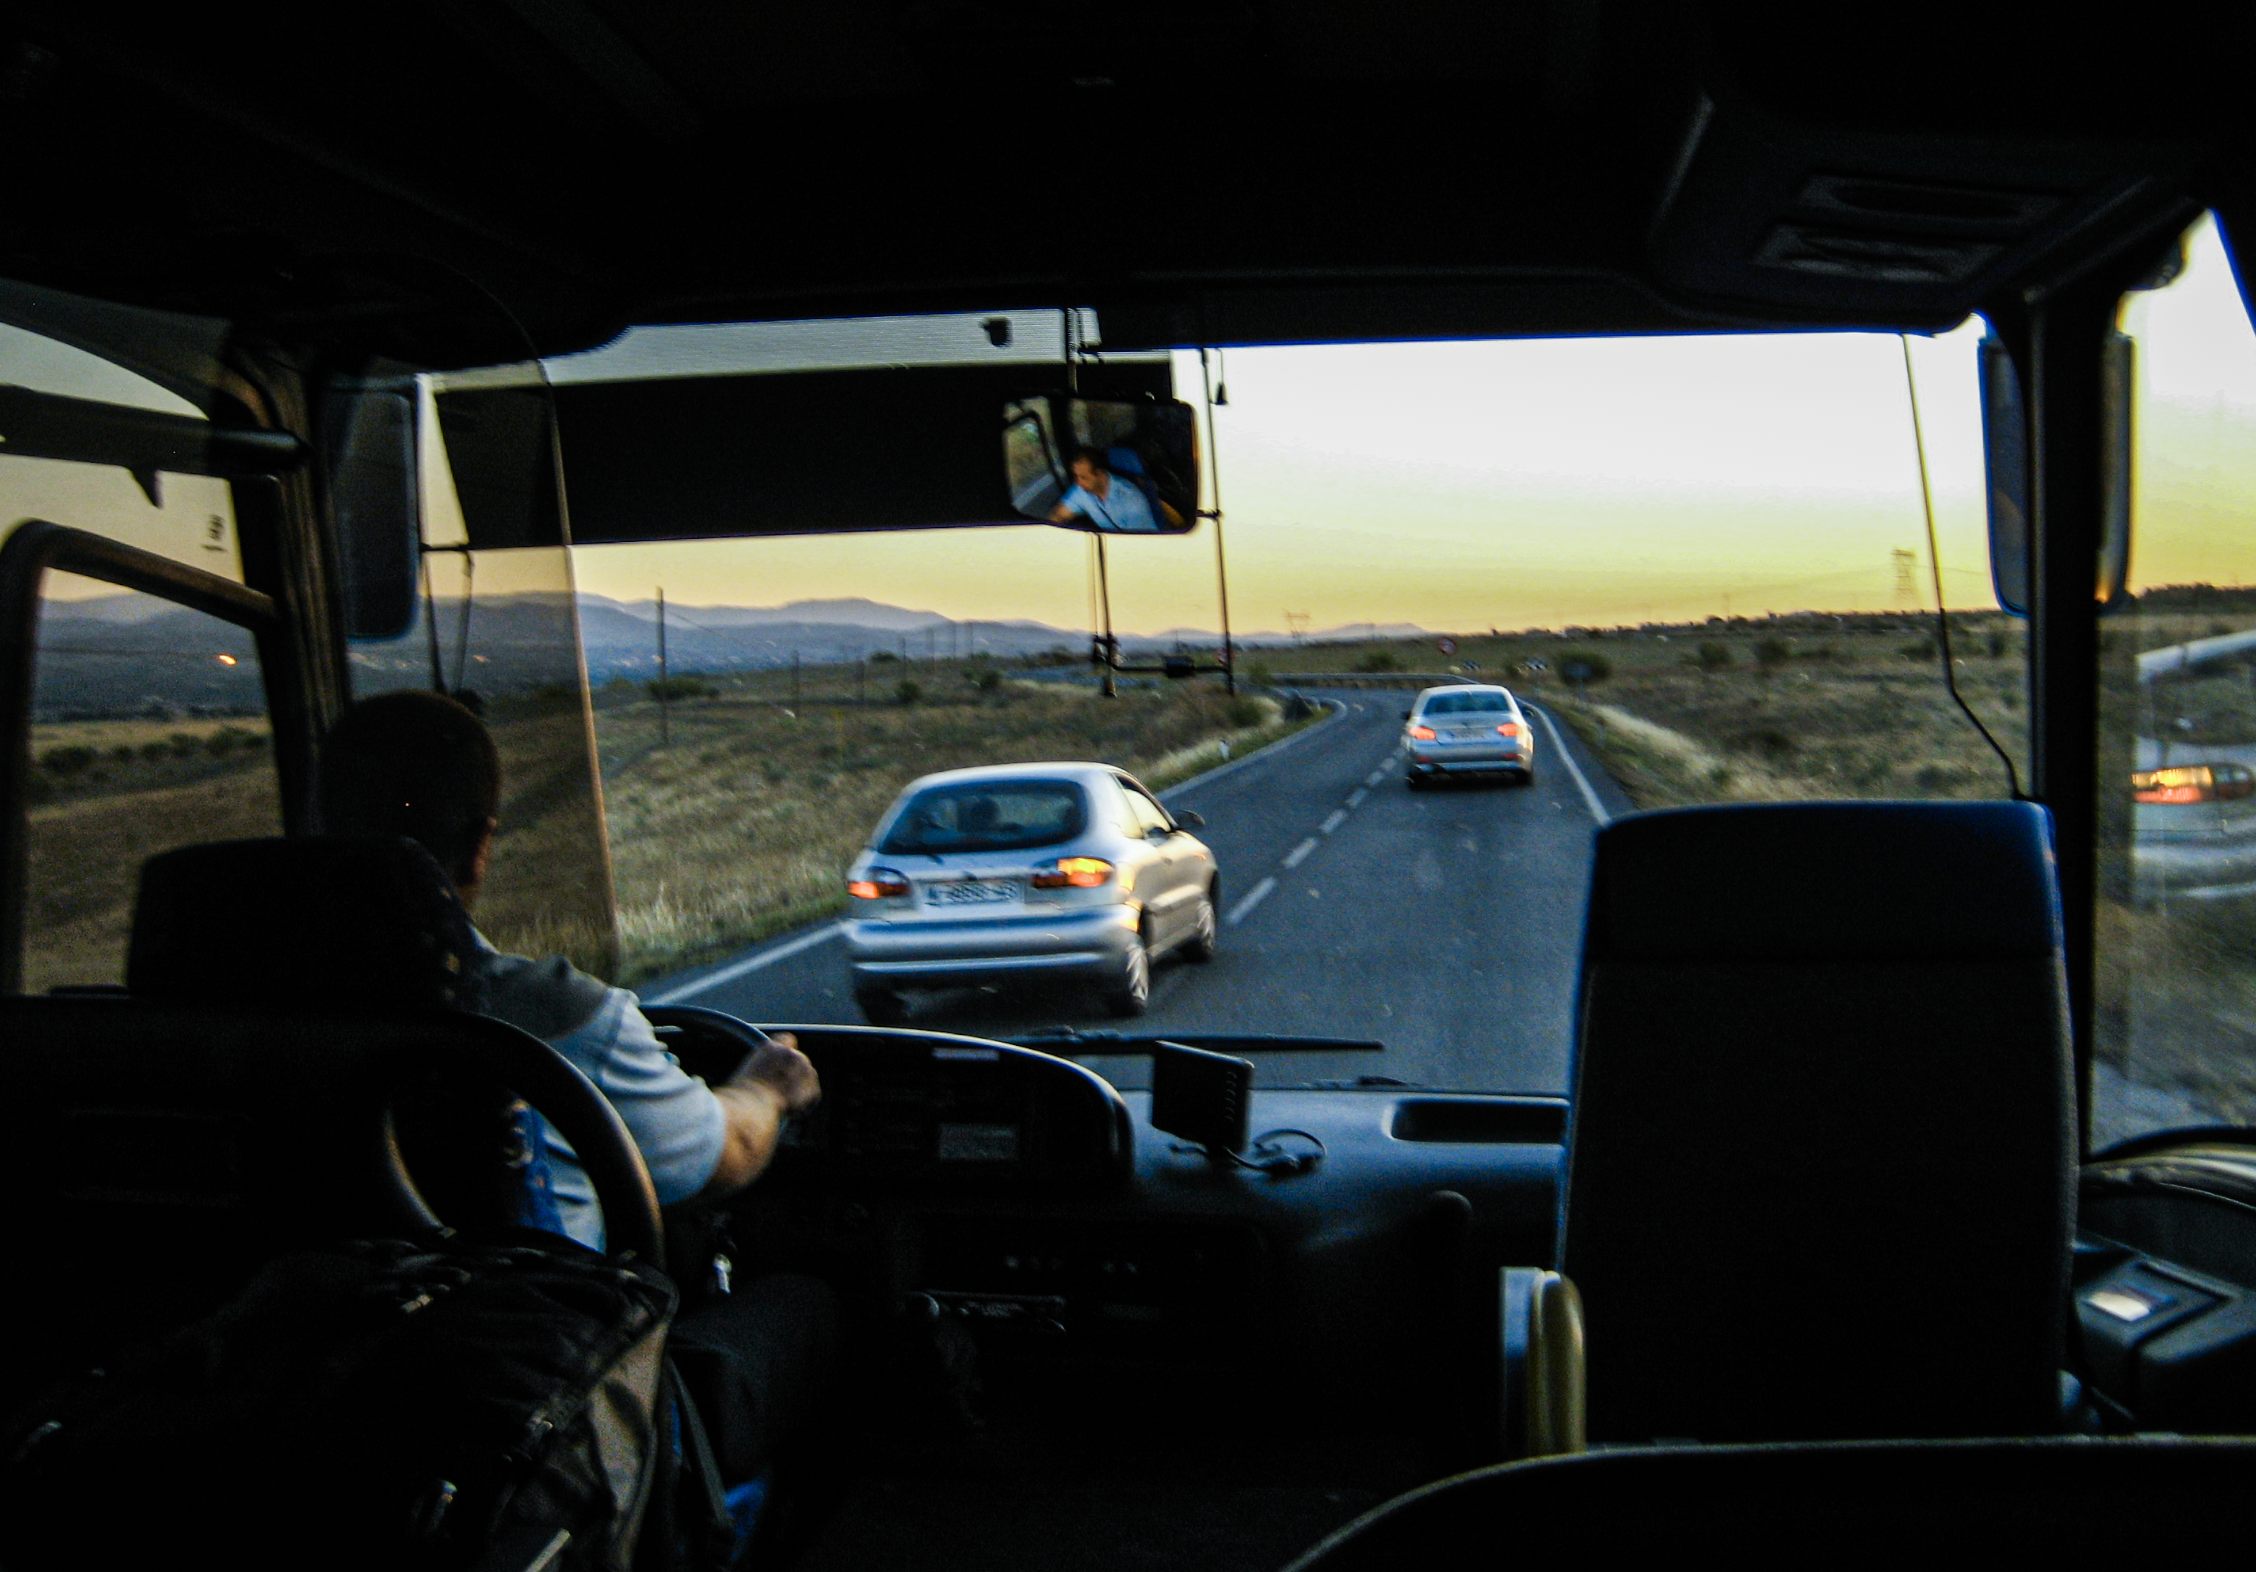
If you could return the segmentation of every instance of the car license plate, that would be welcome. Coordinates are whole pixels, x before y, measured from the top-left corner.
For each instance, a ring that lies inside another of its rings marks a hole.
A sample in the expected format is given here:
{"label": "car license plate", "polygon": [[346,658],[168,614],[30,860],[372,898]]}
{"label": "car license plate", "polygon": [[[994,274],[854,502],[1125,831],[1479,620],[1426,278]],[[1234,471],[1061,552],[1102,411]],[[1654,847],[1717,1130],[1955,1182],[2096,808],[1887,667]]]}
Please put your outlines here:
{"label": "car license plate", "polygon": [[988,881],[968,880],[930,885],[927,890],[928,903],[934,905],[978,904],[1007,902],[1017,898],[1016,881]]}
{"label": "car license plate", "polygon": [[1475,741],[1485,734],[1479,729],[1460,728],[1451,730],[1447,735],[1449,740],[1459,742]]}

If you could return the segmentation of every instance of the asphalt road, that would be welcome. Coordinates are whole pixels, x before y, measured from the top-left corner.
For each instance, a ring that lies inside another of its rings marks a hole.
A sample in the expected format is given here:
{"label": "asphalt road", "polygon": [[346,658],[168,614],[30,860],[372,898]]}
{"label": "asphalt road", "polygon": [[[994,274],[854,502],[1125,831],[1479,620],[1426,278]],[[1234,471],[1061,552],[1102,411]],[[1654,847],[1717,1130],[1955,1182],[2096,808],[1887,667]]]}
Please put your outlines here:
{"label": "asphalt road", "polygon": [[[1575,971],[1594,828],[1630,805],[1569,732],[1538,713],[1538,780],[1528,788],[1479,783],[1413,793],[1404,785],[1398,737],[1409,694],[1365,691],[1335,694],[1345,712],[1279,746],[1164,794],[1172,807],[1198,810],[1224,879],[1221,952],[1206,966],[1166,960],[1155,972],[1152,1010],[1138,1023],[1112,1021],[1090,1002],[1064,993],[1020,998],[968,990],[918,999],[913,1027],[1006,1037],[1060,1024],[1183,1032],[1271,1033],[1379,1039],[1383,1053],[1259,1054],[1259,1085],[1379,1075],[1426,1087],[1557,1094],[1566,1091]],[[836,929],[827,924],[646,989],[652,1002],[707,1005],[756,1022],[857,1022]],[[1124,1086],[1145,1084],[1141,1060],[1085,1056],[1084,1061]]]}

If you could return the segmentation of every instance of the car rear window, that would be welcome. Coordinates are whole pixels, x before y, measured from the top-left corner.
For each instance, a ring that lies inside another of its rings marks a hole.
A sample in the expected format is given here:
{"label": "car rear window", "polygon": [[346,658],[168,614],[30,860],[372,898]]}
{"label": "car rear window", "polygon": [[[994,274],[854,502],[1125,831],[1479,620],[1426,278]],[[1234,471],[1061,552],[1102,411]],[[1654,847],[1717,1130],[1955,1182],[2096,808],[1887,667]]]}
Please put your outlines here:
{"label": "car rear window", "polygon": [[1458,694],[1441,694],[1428,699],[1422,707],[1422,714],[1429,715],[1509,712],[1513,705],[1507,694],[1491,691]]}
{"label": "car rear window", "polygon": [[888,853],[931,853],[999,851],[1040,847],[1070,840],[1082,833],[1087,823],[1087,803],[1082,787],[1070,781],[1010,781],[928,787],[909,798],[877,850]]}

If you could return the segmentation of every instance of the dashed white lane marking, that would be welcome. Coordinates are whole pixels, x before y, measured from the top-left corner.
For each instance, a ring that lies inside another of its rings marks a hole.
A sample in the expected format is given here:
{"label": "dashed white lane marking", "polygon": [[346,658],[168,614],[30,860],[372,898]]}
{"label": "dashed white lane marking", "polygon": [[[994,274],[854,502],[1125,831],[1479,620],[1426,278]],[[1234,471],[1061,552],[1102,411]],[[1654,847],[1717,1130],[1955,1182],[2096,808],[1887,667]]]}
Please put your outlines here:
{"label": "dashed white lane marking", "polygon": [[672,1004],[740,977],[763,969],[838,936],[841,926],[834,922],[766,950],[739,960],[713,973],[668,990],[646,1001],[655,1005]]}
{"label": "dashed white lane marking", "polygon": [[1547,712],[1539,709],[1535,712],[1550,735],[1554,749],[1571,774],[1597,824],[1603,826],[1609,823],[1611,817],[1560,736],[1559,730]]}
{"label": "dashed white lane marking", "polygon": [[1328,835],[1335,831],[1348,815],[1348,809],[1342,808],[1335,811],[1325,819],[1320,827],[1320,834]]}
{"label": "dashed white lane marking", "polygon": [[1272,876],[1265,876],[1251,891],[1234,905],[1226,915],[1225,922],[1232,926],[1239,924],[1276,888],[1277,880]]}
{"label": "dashed white lane marking", "polygon": [[1367,798],[1370,788],[1366,786],[1357,788],[1346,800],[1346,804],[1349,809],[1357,807]]}
{"label": "dashed white lane marking", "polygon": [[1378,768],[1374,769],[1366,778],[1365,787],[1376,787],[1383,781],[1387,773],[1387,768],[1383,764]]}
{"label": "dashed white lane marking", "polygon": [[1319,843],[1316,837],[1311,836],[1301,843],[1283,859],[1283,867],[1290,869],[1296,868],[1303,861],[1316,849]]}

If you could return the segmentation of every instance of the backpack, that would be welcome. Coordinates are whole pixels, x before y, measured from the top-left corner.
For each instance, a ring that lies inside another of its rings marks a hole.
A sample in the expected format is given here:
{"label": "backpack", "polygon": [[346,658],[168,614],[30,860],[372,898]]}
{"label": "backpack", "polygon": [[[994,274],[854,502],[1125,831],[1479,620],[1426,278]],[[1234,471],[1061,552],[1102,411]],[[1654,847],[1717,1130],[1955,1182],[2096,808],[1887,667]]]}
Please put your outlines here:
{"label": "backpack", "polygon": [[273,1260],[230,1305],[102,1371],[86,1372],[19,1413],[0,1439],[0,1562],[12,1571],[206,1562],[240,1568],[541,1568],[628,1572],[658,1474],[671,1468],[676,1419],[662,1356],[678,1296],[659,1272],[528,1231],[482,1243],[358,1241]]}

